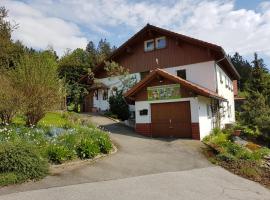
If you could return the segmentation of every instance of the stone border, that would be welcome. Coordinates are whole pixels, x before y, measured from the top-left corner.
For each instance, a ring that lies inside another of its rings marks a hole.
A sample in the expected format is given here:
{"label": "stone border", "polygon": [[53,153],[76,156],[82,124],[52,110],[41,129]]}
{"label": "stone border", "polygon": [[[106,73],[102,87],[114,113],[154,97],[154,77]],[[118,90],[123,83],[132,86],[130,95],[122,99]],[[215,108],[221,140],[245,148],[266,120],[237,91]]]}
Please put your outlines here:
{"label": "stone border", "polygon": [[118,150],[115,144],[112,144],[112,150],[107,154],[100,154],[95,157],[91,159],[87,159],[83,160],[78,159],[61,164],[57,165],[51,164],[50,167],[50,172],[49,176],[56,176],[61,173],[67,170],[72,170],[77,168],[80,167],[90,164],[92,164],[102,159],[111,155],[115,154]]}

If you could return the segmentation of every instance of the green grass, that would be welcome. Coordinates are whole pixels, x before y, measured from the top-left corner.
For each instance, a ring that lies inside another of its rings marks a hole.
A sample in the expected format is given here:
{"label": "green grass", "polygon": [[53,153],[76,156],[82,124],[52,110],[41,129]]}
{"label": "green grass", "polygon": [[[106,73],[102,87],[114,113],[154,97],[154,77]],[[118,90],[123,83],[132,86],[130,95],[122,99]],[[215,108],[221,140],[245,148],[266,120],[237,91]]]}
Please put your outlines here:
{"label": "green grass", "polygon": [[12,121],[14,124],[21,125],[25,125],[25,121],[22,115],[18,115],[14,117]]}
{"label": "green grass", "polygon": [[43,119],[38,123],[38,125],[45,126],[51,126],[62,127],[70,122],[69,121],[69,120],[63,116],[63,114],[59,112],[49,112],[51,113],[47,113]]}
{"label": "green grass", "polygon": [[[69,123],[69,120],[63,116],[64,115],[60,112],[50,112],[46,114],[44,118],[43,118],[39,121],[38,125],[45,126],[51,126],[62,127],[68,123]],[[18,115],[13,118],[13,123],[17,125],[25,125],[25,120],[22,115]]]}

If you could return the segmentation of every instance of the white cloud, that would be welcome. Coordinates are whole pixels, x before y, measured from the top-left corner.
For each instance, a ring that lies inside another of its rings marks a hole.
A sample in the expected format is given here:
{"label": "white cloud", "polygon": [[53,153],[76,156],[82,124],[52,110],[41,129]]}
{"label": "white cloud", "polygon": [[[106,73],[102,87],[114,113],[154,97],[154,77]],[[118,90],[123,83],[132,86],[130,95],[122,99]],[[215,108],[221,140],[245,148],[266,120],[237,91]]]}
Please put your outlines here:
{"label": "white cloud", "polygon": [[86,46],[87,40],[82,34],[79,28],[76,24],[62,20],[62,19],[54,17],[48,17],[38,10],[24,3],[16,1],[4,1],[4,5],[8,8],[9,12],[9,18],[12,23],[14,21],[19,24],[19,28],[13,32],[13,39],[22,41],[26,45],[38,49],[46,49],[50,44],[57,51],[59,55],[62,55],[67,48],[72,49],[78,48],[80,47],[84,48]]}
{"label": "white cloud", "polygon": [[[83,27],[84,30],[99,37],[110,36],[118,37],[117,29],[134,32],[149,22],[149,23],[166,28],[223,46],[228,53],[232,53],[238,51],[244,55],[249,55],[256,51],[260,52],[266,55],[270,58],[270,47],[266,46],[270,43],[270,3],[267,1],[261,3],[258,10],[236,9],[233,0],[172,0],[146,1],[124,0],[52,0],[48,1],[36,0],[27,0],[27,3],[20,3],[16,1],[8,1],[7,5],[10,10],[11,15],[17,22],[21,24],[21,28],[16,32],[16,37],[25,40],[27,44],[35,47],[42,48],[49,43],[61,51],[66,48],[71,48],[82,47],[86,43],[86,39],[81,32],[79,27]],[[126,34],[122,31],[121,35]]]}

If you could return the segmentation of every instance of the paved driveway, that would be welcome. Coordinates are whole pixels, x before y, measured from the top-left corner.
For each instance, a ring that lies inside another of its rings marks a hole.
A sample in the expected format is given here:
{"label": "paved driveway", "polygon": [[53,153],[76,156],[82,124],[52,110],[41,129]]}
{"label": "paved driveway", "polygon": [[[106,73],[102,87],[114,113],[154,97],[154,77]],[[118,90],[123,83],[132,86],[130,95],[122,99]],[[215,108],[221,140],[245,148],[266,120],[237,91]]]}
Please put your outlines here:
{"label": "paved driveway", "polygon": [[130,177],[166,172],[170,172],[195,169],[196,168],[202,168],[211,166],[211,164],[205,159],[201,153],[201,144],[199,141],[189,140],[174,140],[170,139],[166,140],[147,138],[136,134],[130,129],[107,118],[99,116],[92,116],[91,119],[96,124],[101,125],[111,132],[111,137],[118,149],[117,153],[102,159],[93,164],[86,164],[77,168],[63,172],[54,176],[49,176],[38,182],[32,183],[32,182],[14,186],[11,186],[0,189],[0,195],[19,191],[36,190],[34,189],[49,188],[59,186],[72,185],[81,183],[85,183],[103,181],[115,179],[120,179]]}
{"label": "paved driveway", "polygon": [[[93,164],[87,164],[78,168],[66,171],[55,176],[50,176],[36,183],[29,183],[0,189],[0,200],[48,200],[52,199],[57,200],[87,200],[85,199],[98,200],[108,199],[115,200],[154,200],[159,199],[170,200],[174,200],[178,199],[182,200],[236,200],[270,200],[270,192],[259,184],[239,177],[227,171],[220,167],[213,166],[201,155],[201,142],[190,140],[165,140],[151,139],[139,136],[133,133],[133,131],[104,117],[95,116],[91,119],[96,123],[102,125],[111,131],[111,137],[118,147],[119,151],[115,154],[98,161]],[[17,191],[25,191],[15,193]]]}

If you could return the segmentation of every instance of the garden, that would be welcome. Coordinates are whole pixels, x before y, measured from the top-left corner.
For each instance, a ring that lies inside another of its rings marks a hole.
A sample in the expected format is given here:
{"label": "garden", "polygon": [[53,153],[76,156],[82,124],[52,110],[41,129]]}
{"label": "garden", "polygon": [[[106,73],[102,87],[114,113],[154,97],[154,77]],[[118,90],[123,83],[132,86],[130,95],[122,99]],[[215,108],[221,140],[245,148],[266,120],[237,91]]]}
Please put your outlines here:
{"label": "garden", "polygon": [[50,166],[81,159],[91,159],[101,154],[108,154],[112,149],[112,145],[108,133],[95,126],[86,118],[82,118],[79,114],[66,112],[51,112],[46,114],[44,118],[35,126],[26,127],[24,123],[23,117],[15,117],[13,123],[9,124],[4,124],[0,126],[0,186],[24,182],[30,180],[38,180],[43,178],[50,173]]}
{"label": "garden", "polygon": [[[67,112],[67,107],[68,99],[72,101],[75,107],[74,111],[78,112],[78,108],[79,102],[88,92],[84,85],[79,84],[78,80],[83,75],[87,73],[91,74],[91,67],[94,66],[96,56],[92,56],[94,47],[89,44],[87,50],[78,49],[73,51],[72,53],[68,52],[60,59],[54,50],[50,47],[46,50],[36,50],[26,47],[19,41],[12,40],[12,32],[16,30],[17,26],[12,24],[7,20],[8,12],[4,7],[0,7],[0,25],[1,29],[0,34],[0,105],[0,186],[24,182],[30,180],[38,180],[43,178],[50,173],[50,169],[54,166],[76,160],[92,159],[103,154],[108,154],[112,150],[113,146],[111,141],[107,132],[93,125],[88,118],[74,112]],[[104,57],[103,47],[110,47],[106,41],[101,41],[98,50],[98,55]]]}
{"label": "garden", "polygon": [[208,159],[213,163],[221,166],[235,174],[239,175],[243,177],[260,183],[270,188],[270,150],[265,143],[259,141],[260,133],[251,129],[246,126],[240,125],[236,125],[230,128],[222,129],[215,128],[209,136],[205,137],[203,141],[207,147],[204,152]]}

